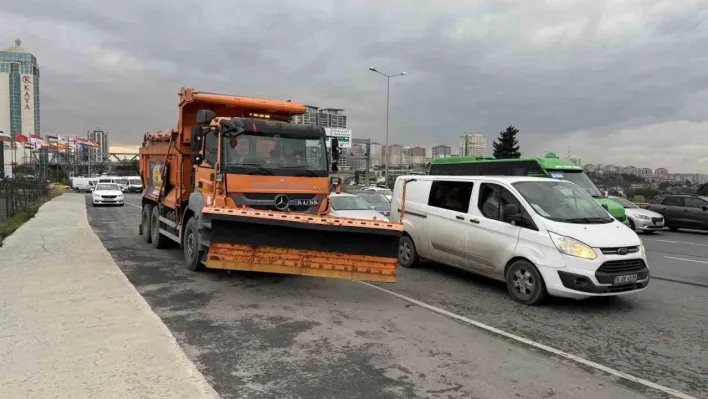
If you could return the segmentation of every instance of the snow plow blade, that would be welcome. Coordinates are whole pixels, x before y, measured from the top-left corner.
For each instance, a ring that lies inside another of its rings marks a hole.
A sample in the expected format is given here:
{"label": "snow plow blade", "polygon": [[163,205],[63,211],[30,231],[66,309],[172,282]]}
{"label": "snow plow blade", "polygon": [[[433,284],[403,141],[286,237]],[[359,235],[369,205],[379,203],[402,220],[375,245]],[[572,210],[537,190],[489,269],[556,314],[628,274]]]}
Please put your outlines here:
{"label": "snow plow blade", "polygon": [[231,270],[252,271],[392,283],[396,281],[398,241],[403,231],[402,224],[379,221],[258,210],[206,207],[203,211],[201,242],[209,247],[205,262],[207,268]]}

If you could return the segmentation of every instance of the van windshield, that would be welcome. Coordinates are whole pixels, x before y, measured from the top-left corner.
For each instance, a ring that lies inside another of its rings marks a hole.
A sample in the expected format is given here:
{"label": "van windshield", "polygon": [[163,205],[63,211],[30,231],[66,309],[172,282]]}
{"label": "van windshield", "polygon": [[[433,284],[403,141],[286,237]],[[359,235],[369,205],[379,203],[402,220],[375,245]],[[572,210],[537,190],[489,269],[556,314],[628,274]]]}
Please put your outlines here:
{"label": "van windshield", "polygon": [[574,184],[562,181],[533,181],[531,182],[519,182],[512,184],[540,216],[551,220],[568,223],[590,224],[595,223],[610,223],[614,220],[585,190]]}

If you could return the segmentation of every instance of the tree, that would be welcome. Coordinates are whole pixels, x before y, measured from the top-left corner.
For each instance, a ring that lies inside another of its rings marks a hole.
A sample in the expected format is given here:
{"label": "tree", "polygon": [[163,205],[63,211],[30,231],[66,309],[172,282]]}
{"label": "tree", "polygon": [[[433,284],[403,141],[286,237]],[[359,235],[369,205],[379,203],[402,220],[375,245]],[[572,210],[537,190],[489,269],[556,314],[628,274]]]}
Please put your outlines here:
{"label": "tree", "polygon": [[512,125],[499,133],[499,137],[493,144],[493,154],[496,159],[509,159],[520,158],[521,154],[519,151],[518,141],[515,135],[520,131]]}
{"label": "tree", "polygon": [[700,195],[704,196],[708,196],[708,183],[703,183],[705,184],[700,185],[697,190],[697,194]]}

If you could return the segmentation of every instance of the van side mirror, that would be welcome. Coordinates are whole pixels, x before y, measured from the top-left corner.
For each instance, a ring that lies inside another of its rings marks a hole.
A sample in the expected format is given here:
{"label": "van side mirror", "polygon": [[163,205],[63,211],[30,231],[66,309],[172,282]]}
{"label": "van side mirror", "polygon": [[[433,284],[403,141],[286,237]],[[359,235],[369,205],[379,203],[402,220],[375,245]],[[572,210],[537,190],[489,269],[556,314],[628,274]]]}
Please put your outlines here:
{"label": "van side mirror", "polygon": [[199,125],[209,125],[211,122],[215,117],[215,113],[213,111],[209,110],[198,110],[196,116],[196,123]]}

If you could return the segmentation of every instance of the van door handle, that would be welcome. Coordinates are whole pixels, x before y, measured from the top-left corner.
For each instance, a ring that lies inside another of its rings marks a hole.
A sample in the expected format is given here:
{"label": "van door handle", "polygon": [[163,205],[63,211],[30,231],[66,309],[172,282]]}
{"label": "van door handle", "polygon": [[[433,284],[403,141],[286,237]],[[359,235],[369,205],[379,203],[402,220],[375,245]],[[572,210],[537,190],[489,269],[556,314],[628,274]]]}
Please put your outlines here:
{"label": "van door handle", "polygon": [[473,223],[478,224],[480,223],[479,220],[475,219],[469,219],[469,221]]}
{"label": "van door handle", "polygon": [[458,216],[460,215],[456,216],[456,219],[460,220],[464,220],[464,217],[462,216]]}

